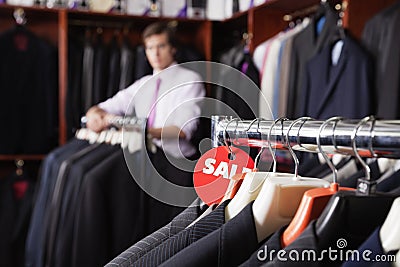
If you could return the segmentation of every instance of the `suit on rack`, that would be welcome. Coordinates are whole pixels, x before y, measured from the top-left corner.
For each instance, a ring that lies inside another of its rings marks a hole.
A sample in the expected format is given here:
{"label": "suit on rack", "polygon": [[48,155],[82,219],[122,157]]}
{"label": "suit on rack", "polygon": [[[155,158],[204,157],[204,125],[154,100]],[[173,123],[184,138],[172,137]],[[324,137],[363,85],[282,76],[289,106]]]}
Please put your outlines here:
{"label": "suit on rack", "polygon": [[121,49],[120,47],[121,52],[120,67],[120,81],[119,85],[118,90],[121,90],[126,88],[131,84],[134,82],[135,76],[135,51],[131,46],[128,39],[125,37],[122,42]]}
{"label": "suit on rack", "polygon": [[254,201],[244,207],[240,213],[213,232],[189,246],[161,265],[162,267],[171,266],[237,266],[250,257],[251,255],[258,247],[257,235],[255,225],[252,209]]}
{"label": "suit on rack", "polygon": [[375,88],[377,100],[377,108],[376,115],[385,119],[400,119],[400,109],[398,104],[400,96],[400,51],[398,48],[400,44],[400,36],[398,32],[400,25],[400,3],[398,2],[380,12],[367,22],[362,33],[362,39],[363,43],[372,54],[374,58],[375,68]]}
{"label": "suit on rack", "polygon": [[[304,93],[301,91],[304,81],[306,64],[310,58],[317,54],[322,48],[330,44],[334,35],[337,31],[337,24],[338,16],[327,4],[321,4],[320,8],[306,28],[293,38],[292,50],[290,66],[289,79],[287,114],[288,118],[295,118],[299,117],[299,110],[301,103],[299,97]],[[322,16],[325,16],[325,20],[324,25],[320,33],[316,33],[318,19]]]}
{"label": "suit on rack", "polygon": [[[22,175],[18,175],[13,173],[5,177],[1,177],[0,182],[0,254],[0,266],[10,266],[21,267],[25,266],[24,261],[25,242],[27,233],[29,226],[29,221],[32,211],[35,182],[25,173]],[[26,188],[22,194],[20,195],[15,192],[14,187],[18,182],[26,183]]]}
{"label": "suit on rack", "polygon": [[0,101],[0,119],[4,130],[0,131],[0,154],[43,154],[48,152],[56,146],[58,133],[57,100],[57,52],[55,48],[22,26],[17,26],[0,34],[0,86],[1,90]]}
{"label": "suit on rack", "polygon": [[325,46],[321,52],[310,59],[305,68],[304,87],[303,85],[302,94],[298,96],[300,105],[300,111],[299,116],[308,116],[319,119],[326,119],[333,116],[341,116],[354,119],[365,117],[373,112],[372,104],[373,96],[373,91],[372,82],[373,72],[372,63],[368,54],[356,41],[348,36],[342,41],[344,42],[339,60],[336,65],[331,64],[332,45]]}
{"label": "suit on rack", "polygon": [[59,168],[63,160],[67,159],[69,156],[82,149],[90,145],[86,140],[72,139],[66,144],[56,149],[49,153],[42,163],[39,183],[35,193],[36,197],[28,232],[25,251],[25,266],[29,267],[34,266],[44,266],[44,261],[45,245],[44,241],[47,224],[46,224],[48,216],[47,212],[47,208],[49,205],[50,194],[54,189]]}
{"label": "suit on rack", "polygon": [[105,97],[108,98],[112,96],[116,93],[117,93],[119,89],[120,79],[122,74],[121,73],[121,50],[118,44],[117,36],[114,36],[110,44],[109,49],[109,68],[107,69],[108,73],[108,79],[107,84],[106,93]]}
{"label": "suit on rack", "polygon": [[212,232],[222,226],[225,222],[225,207],[229,204],[230,200],[225,201],[208,215],[201,219],[192,226],[183,230],[176,235],[171,237],[152,250],[147,253],[136,261],[132,266],[155,266],[159,265],[167,260],[186,247],[205,237],[208,234]]}
{"label": "suit on rack", "polygon": [[127,247],[144,236],[141,228],[144,219],[140,209],[141,204],[140,199],[141,190],[132,178],[125,161],[123,151],[119,149],[85,174],[81,188],[78,203],[75,210],[75,223],[73,237],[72,266],[100,266],[104,265],[116,256]]}
{"label": "suit on rack", "polygon": [[126,267],[130,266],[141,257],[151,250],[159,245],[164,241],[173,236],[177,234],[183,230],[191,223],[201,215],[207,207],[207,205],[201,205],[199,197],[191,205],[173,219],[166,225],[142,239],[123,252],[106,265],[108,267],[117,266],[122,267]]}
{"label": "suit on rack", "polygon": [[92,96],[93,96],[91,105],[98,103],[106,99],[107,87],[109,75],[105,75],[109,69],[109,50],[102,40],[102,36],[98,34],[96,37],[94,49],[93,73],[93,79]]}
{"label": "suit on rack", "polygon": [[[390,261],[375,261],[375,259],[388,259],[387,257],[385,258],[382,256],[396,255],[397,251],[390,251],[386,254],[382,246],[382,242],[379,233],[382,226],[378,226],[375,230],[364,242],[357,250],[359,254],[365,256],[358,258],[361,260],[352,259],[348,259],[343,265],[343,267],[388,267],[392,266]],[[365,253],[367,250],[372,253]]]}
{"label": "suit on rack", "polygon": [[[48,266],[71,266],[70,262],[72,251],[72,236],[74,227],[73,223],[75,218],[74,207],[76,207],[80,189],[85,174],[91,169],[98,165],[101,161],[121,148],[120,147],[106,144],[94,144],[78,152],[63,162],[57,182],[59,185],[54,192],[51,207],[51,220],[48,229],[49,236],[47,246],[47,258]],[[66,169],[61,173],[64,163],[66,164]]]}

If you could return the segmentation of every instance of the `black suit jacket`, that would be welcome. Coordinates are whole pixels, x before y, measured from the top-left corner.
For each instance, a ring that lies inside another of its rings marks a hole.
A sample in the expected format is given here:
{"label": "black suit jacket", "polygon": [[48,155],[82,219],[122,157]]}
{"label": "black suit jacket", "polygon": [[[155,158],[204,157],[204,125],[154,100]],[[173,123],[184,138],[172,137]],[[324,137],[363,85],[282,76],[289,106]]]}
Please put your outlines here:
{"label": "black suit jacket", "polygon": [[118,150],[97,165],[97,166],[86,173],[78,199],[78,204],[75,208],[75,221],[73,239],[72,266],[101,266],[105,264],[134,242],[141,238],[141,233],[137,232],[138,227],[142,223],[142,219],[139,214],[139,188],[135,182],[131,177],[125,162],[122,150]]}
{"label": "black suit jacket", "polygon": [[115,153],[121,147],[104,144],[94,144],[82,151],[79,156],[75,154],[66,161],[62,162],[69,164],[63,174],[58,176],[57,184],[61,184],[54,192],[51,208],[52,213],[51,224],[49,228],[51,235],[48,240],[47,261],[49,266],[71,266],[72,244],[72,238],[74,226],[75,208],[78,205],[77,200],[82,182],[85,174],[100,162],[111,154]]}
{"label": "black suit jacket", "polygon": [[356,41],[348,35],[343,41],[344,43],[337,66],[332,66],[331,61],[332,45],[326,46],[321,52],[310,59],[306,66],[305,77],[305,81],[302,92],[299,96],[301,111],[299,116],[308,116],[319,119],[325,119],[334,116],[343,116],[349,118],[361,118],[371,114],[373,110],[372,106],[373,92],[373,72],[372,63],[368,54]]}
{"label": "black suit jacket", "polygon": [[400,95],[400,52],[398,48],[400,45],[400,35],[397,33],[400,26],[400,3],[398,2],[380,12],[367,22],[362,33],[362,39],[363,43],[372,54],[374,59],[375,67],[375,88],[377,100],[377,106],[376,115],[385,119],[398,119],[400,116],[400,109],[398,104]]}
{"label": "black suit jacket", "polygon": [[118,45],[118,41],[116,36],[114,36],[109,46],[109,62],[107,70],[108,72],[108,81],[106,91],[106,98],[112,97],[113,96],[119,91],[119,87],[121,75],[121,50],[119,46]]}
{"label": "black suit jacket", "polygon": [[1,90],[0,97],[0,120],[4,128],[0,133],[0,139],[4,141],[0,143],[0,154],[45,154],[55,147],[58,141],[58,114],[57,53],[55,48],[21,25],[0,34],[0,86]]}
{"label": "black suit jacket", "polygon": [[[289,75],[289,81],[287,115],[290,118],[295,118],[299,117],[299,106],[301,102],[298,97],[302,95],[301,91],[304,81],[306,65],[309,59],[319,52],[322,48],[331,43],[333,37],[337,30],[337,25],[338,15],[326,4],[322,4],[320,8],[315,15],[307,27],[293,38],[293,44],[291,56]],[[326,19],[322,31],[317,35],[316,31],[317,19],[324,15]]]}
{"label": "black suit jacket", "polygon": [[[0,246],[0,266],[7,266],[24,267],[24,260],[25,242],[32,210],[33,200],[33,195],[35,183],[26,173],[21,176],[13,173],[5,177],[1,177],[0,182]],[[21,198],[16,197],[13,186],[17,182],[27,183],[27,188]]]}
{"label": "black suit jacket", "polygon": [[[240,265],[242,267],[249,267],[260,266],[268,262],[274,260],[272,259],[276,256],[276,252],[282,249],[281,242],[281,237],[284,231],[286,230],[287,226],[283,226],[277,231],[269,237],[267,238],[265,242],[261,242],[262,244],[245,262]],[[275,253],[271,252],[275,250]]]}

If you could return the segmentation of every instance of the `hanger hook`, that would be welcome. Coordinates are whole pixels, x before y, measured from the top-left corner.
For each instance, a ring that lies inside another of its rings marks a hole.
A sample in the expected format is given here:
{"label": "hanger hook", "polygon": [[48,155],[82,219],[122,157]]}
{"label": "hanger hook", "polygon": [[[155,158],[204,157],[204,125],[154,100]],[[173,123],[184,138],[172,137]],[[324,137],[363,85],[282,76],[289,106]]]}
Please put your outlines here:
{"label": "hanger hook", "polygon": [[302,119],[302,123],[299,127],[298,131],[297,132],[296,141],[298,146],[304,148],[301,143],[300,138],[300,131],[303,126],[304,125],[306,121],[313,120],[314,120],[313,118],[309,117],[302,117],[300,118],[299,119],[299,120]]}
{"label": "hanger hook", "polygon": [[[255,162],[254,164],[255,168],[257,168],[260,158],[262,154],[265,149],[265,146],[263,142],[262,141],[262,145],[260,149],[260,150],[255,158]],[[266,120],[262,118],[258,118],[254,120],[250,123],[252,124],[256,121],[258,122],[257,127],[257,132],[261,134],[259,131],[260,126],[260,122],[264,120]],[[248,129],[249,130],[251,126],[251,124]]]}
{"label": "hanger hook", "polygon": [[[276,171],[276,164],[277,166],[276,156],[272,148],[271,141],[271,134],[272,130],[279,121],[281,121],[283,127],[283,121],[289,119],[282,117],[275,120],[274,121],[270,127],[267,138],[268,148],[273,158],[273,167],[272,172],[275,173]],[[282,132],[283,133],[283,129]],[[283,134],[281,135],[283,136]]]}
{"label": "hanger hook", "polygon": [[231,147],[228,143],[226,139],[227,131],[227,129],[230,123],[234,121],[236,121],[236,126],[235,130],[236,128],[237,130],[238,124],[239,119],[237,118],[232,118],[226,125],[224,131],[223,140],[224,138],[224,143],[227,148],[229,151],[228,157],[230,160],[234,160],[235,159],[235,155],[231,148]]}
{"label": "hanger hook", "polygon": [[[293,121],[288,128],[287,132],[286,133],[286,144],[289,151],[294,161],[295,165],[295,171],[294,169],[295,178],[298,177],[298,170],[299,162],[298,158],[294,152],[292,146],[291,148],[289,137],[289,133],[293,126],[297,124],[299,122],[303,121],[303,122],[302,126],[305,122],[306,121],[312,119],[311,117],[302,117]],[[299,136],[299,134],[300,128],[296,136],[296,140],[298,140]]]}
{"label": "hanger hook", "polygon": [[[333,174],[333,183],[337,184],[337,172],[338,172],[336,168],[329,158],[327,154],[322,148],[320,138],[321,140],[321,134],[323,130],[330,122],[334,122],[336,123],[339,121],[343,120],[343,117],[335,116],[337,117],[332,117],[323,122],[319,128],[317,138],[317,144],[319,152],[320,152],[331,170],[332,170]],[[333,131],[333,139],[334,137],[334,129]]]}
{"label": "hanger hook", "polygon": [[373,148],[373,140],[375,137],[374,127],[375,127],[376,120],[377,119],[373,118],[371,124],[371,126],[369,135],[370,139],[369,137],[369,142],[368,147],[372,157],[377,158],[375,157],[379,157],[378,156],[375,152]]}
{"label": "hanger hook", "polygon": [[[356,126],[353,131],[351,137],[351,142],[353,151],[358,161],[363,167],[365,171],[366,179],[368,182],[371,179],[370,168],[362,158],[358,152],[357,150],[356,143],[356,139],[359,128],[363,125],[369,121],[375,121],[375,117],[371,115],[372,116],[368,116],[360,120],[360,121]],[[373,129],[373,125],[370,128]],[[372,130],[370,132],[370,134],[372,134]]]}
{"label": "hanger hook", "polygon": [[344,119],[343,117],[339,117],[337,117],[341,119],[339,119],[334,121],[334,124],[332,128],[332,143],[334,147],[336,153],[343,154],[347,155],[347,153],[345,153],[341,152],[337,147],[336,140],[335,132],[336,134],[336,127],[339,121],[343,120]]}

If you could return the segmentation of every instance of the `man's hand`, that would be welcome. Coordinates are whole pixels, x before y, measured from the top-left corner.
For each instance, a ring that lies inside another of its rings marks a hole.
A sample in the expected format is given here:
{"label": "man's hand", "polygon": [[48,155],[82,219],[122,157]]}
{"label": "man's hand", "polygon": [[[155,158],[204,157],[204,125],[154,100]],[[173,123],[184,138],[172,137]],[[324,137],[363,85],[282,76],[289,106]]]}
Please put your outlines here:
{"label": "man's hand", "polygon": [[114,116],[110,114],[109,114],[105,111],[97,106],[93,106],[88,110],[86,114],[87,122],[87,128],[93,131],[98,132],[108,127],[109,125],[110,118]]}

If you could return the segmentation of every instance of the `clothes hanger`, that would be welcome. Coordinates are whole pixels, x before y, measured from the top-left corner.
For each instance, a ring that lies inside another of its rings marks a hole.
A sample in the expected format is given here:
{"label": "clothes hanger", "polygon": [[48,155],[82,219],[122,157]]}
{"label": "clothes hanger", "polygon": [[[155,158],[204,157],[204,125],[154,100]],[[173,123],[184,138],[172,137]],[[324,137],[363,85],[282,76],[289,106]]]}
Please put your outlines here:
{"label": "clothes hanger", "polygon": [[[289,133],[292,127],[299,122],[304,120],[304,118],[299,118],[291,123],[286,134],[286,146],[294,160],[295,164],[294,174],[275,176],[268,176],[268,177],[263,184],[261,190],[252,207],[258,241],[260,242],[277,230],[291,221],[299,205],[304,192],[312,188],[329,187],[329,182],[316,178],[302,177],[298,176],[298,169],[299,161],[290,144]],[[282,130],[282,142],[285,143],[285,138]]]}
{"label": "clothes hanger", "polygon": [[390,251],[400,250],[400,230],[399,226],[400,216],[400,197],[397,197],[394,201],[388,214],[380,230],[379,234],[382,245],[382,247],[386,253]]}
{"label": "clothes hanger", "polygon": [[[239,173],[230,177],[230,181],[228,185],[227,189],[223,197],[219,200],[219,204],[218,205],[229,199],[231,199],[235,196],[242,184],[245,173]],[[236,125],[235,132],[237,128],[239,120],[238,118],[234,118],[229,121],[225,127],[224,132],[223,138],[225,147],[226,147],[229,152],[228,156],[233,157],[234,157],[234,153],[231,148],[226,139],[228,125],[232,122],[236,122]],[[213,210],[216,208],[217,204],[213,203],[215,204],[210,205],[200,216],[186,227],[186,228],[190,227],[196,223],[207,215]],[[253,124],[258,120],[254,119],[250,124],[248,128],[249,130]],[[235,133],[235,138],[235,140],[237,136]]]}
{"label": "clothes hanger", "polygon": [[[241,177],[242,183],[240,187],[235,195],[225,209],[225,220],[228,221],[238,214],[247,204],[256,199],[260,191],[261,187],[265,180],[267,175],[263,174],[264,175],[253,175],[258,172],[257,166],[258,166],[259,159],[264,150],[264,145],[260,150],[255,159],[255,167],[252,172],[243,174]],[[258,133],[259,124],[262,119],[254,119],[250,124],[247,130],[248,131],[255,122],[258,122],[257,131]]]}
{"label": "clothes hanger", "polygon": [[[305,192],[301,201],[299,208],[298,208],[294,217],[287,228],[283,233],[281,239],[282,247],[285,247],[289,245],[301,234],[311,221],[319,217],[332,195],[333,195],[340,190],[354,190],[353,188],[339,187],[337,180],[337,170],[335,166],[329,158],[325,151],[322,148],[320,141],[321,134],[326,125],[334,121],[336,123],[344,118],[340,117],[332,117],[324,122],[319,129],[317,137],[317,143],[319,151],[332,171],[333,181],[328,188],[319,188],[311,189]],[[306,121],[312,118],[305,118]]]}
{"label": "clothes hanger", "polygon": [[[372,232],[377,227],[382,224],[387,215],[395,197],[391,195],[387,194],[376,193],[374,190],[376,181],[370,181],[370,171],[369,167],[362,159],[356,147],[356,139],[358,130],[361,126],[369,121],[375,122],[374,116],[369,116],[364,118],[357,124],[352,133],[351,140],[353,152],[357,159],[364,168],[365,172],[365,178],[359,180],[357,190],[353,191],[339,191],[331,197],[327,205],[318,219],[315,224],[315,232],[319,247],[323,249],[330,247],[336,247],[337,240],[341,238],[345,239],[347,243],[346,249],[356,249]],[[372,122],[370,132],[370,138],[371,138],[374,124]],[[373,151],[371,140],[369,150]]]}

